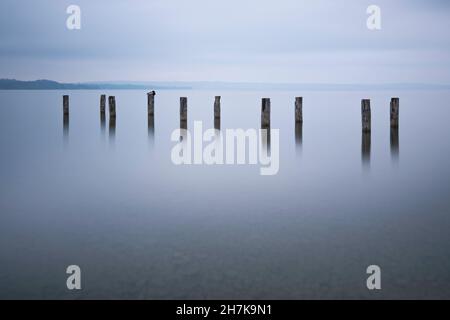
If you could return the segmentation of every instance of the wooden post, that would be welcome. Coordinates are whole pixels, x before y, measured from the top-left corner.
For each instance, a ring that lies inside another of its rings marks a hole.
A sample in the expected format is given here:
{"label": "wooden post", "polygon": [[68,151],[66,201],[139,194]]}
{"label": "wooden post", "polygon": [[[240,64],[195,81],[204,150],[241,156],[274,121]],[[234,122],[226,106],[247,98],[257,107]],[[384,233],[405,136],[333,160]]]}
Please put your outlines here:
{"label": "wooden post", "polygon": [[399,124],[399,98],[392,98],[390,104],[390,123],[391,127],[396,128],[398,128]]}
{"label": "wooden post", "polygon": [[298,123],[302,123],[303,121],[302,107],[303,103],[303,98],[301,97],[296,97],[295,100],[295,122]]}
{"label": "wooden post", "polygon": [[180,97],[180,128],[183,129],[187,129],[187,97]]}
{"label": "wooden post", "polygon": [[270,156],[271,149],[270,146],[270,139],[271,135],[270,126],[270,98],[262,98],[261,119],[261,139],[263,152],[268,156]]}
{"label": "wooden post", "polygon": [[105,96],[104,94],[100,96],[100,117],[101,129],[102,133],[104,133],[106,126],[106,94]]}
{"label": "wooden post", "polygon": [[270,128],[270,98],[262,98],[262,102],[261,121],[261,128],[264,129]]}
{"label": "wooden post", "polygon": [[104,94],[100,96],[100,112],[101,114],[105,114],[106,108],[106,94],[105,96]]}
{"label": "wooden post", "polygon": [[215,96],[214,109],[214,118],[216,119],[220,119],[221,109],[220,103],[221,97],[219,96]]}
{"label": "wooden post", "polygon": [[68,137],[69,129],[69,95],[63,95],[63,129],[64,137],[66,138]]}
{"label": "wooden post", "polygon": [[148,115],[149,117],[154,115],[154,96],[156,95],[155,91],[150,91],[152,92],[147,93],[148,103]]}
{"label": "wooden post", "polygon": [[362,121],[362,131],[365,132],[370,132],[371,130],[371,117],[370,100],[368,99],[363,99],[361,103]]}
{"label": "wooden post", "polygon": [[65,115],[69,115],[69,96],[67,95],[63,95],[63,114]]}
{"label": "wooden post", "polygon": [[220,125],[221,119],[220,121],[221,115],[221,108],[220,103],[221,97],[219,96],[215,96],[214,109],[214,126],[215,130],[220,130]]}
{"label": "wooden post", "polygon": [[116,107],[115,96],[109,96],[108,100],[109,102],[109,112],[110,118],[115,118],[116,116]]}

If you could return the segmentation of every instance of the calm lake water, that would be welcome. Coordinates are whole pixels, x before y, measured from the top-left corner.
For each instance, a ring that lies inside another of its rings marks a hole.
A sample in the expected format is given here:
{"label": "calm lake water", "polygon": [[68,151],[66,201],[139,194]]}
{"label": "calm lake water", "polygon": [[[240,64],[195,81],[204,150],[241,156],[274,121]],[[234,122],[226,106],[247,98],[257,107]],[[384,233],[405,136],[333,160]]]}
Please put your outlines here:
{"label": "calm lake water", "polygon": [[[353,92],[159,91],[155,98],[154,133],[148,132],[146,91],[0,91],[0,298],[47,298],[70,299],[111,298],[139,299],[244,298],[268,299],[373,298],[450,298],[450,91]],[[213,107],[215,95],[222,95],[221,128],[260,128],[261,97],[270,97],[272,106],[272,129],[280,129],[280,169],[276,176],[260,176],[259,165],[174,166],[170,157],[173,146],[170,135],[179,125],[179,96],[188,96],[188,128],[192,128],[194,120],[202,120],[205,128],[214,126]],[[110,128],[109,119],[102,125],[99,110],[99,98],[102,93],[116,96],[117,116],[115,128]],[[367,142],[361,134],[361,98],[371,98],[372,128],[369,154]],[[66,266],[78,264],[82,271],[82,291],[74,292],[66,289]],[[390,134],[389,103],[393,96],[400,96],[400,125],[398,139]],[[382,290],[375,292],[366,289],[366,268],[374,263],[382,269]],[[294,128],[294,96],[303,95],[304,122],[301,134]],[[70,94],[70,118],[67,129],[63,129],[62,94]]]}

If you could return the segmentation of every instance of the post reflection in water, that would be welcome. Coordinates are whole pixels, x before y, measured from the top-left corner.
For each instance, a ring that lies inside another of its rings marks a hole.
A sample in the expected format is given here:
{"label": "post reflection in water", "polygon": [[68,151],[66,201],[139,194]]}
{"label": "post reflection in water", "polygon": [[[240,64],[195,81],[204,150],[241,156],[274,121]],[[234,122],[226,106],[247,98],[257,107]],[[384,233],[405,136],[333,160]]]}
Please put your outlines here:
{"label": "post reflection in water", "polygon": [[104,112],[101,112],[100,117],[100,119],[101,131],[102,134],[103,136],[106,130],[106,116]]}
{"label": "post reflection in water", "polygon": [[213,151],[212,149],[210,154],[211,158],[210,160],[212,164],[213,159],[223,159],[224,154],[223,153],[223,140],[221,131],[218,129],[216,127],[214,131],[215,133],[212,141],[214,142],[214,148]]}
{"label": "post reflection in water", "polygon": [[188,149],[187,148],[187,120],[180,120],[180,141],[182,144],[182,148],[180,152],[180,157],[183,157],[184,155],[184,150]]}
{"label": "post reflection in water", "polygon": [[261,133],[261,137],[260,144],[263,154],[268,156],[269,158],[271,154],[271,135],[270,126],[262,126]]}
{"label": "post reflection in water", "polygon": [[396,127],[392,127],[391,125],[390,136],[390,144],[391,156],[393,160],[398,160],[399,156],[399,130],[398,126]]}
{"label": "post reflection in water", "polygon": [[148,115],[148,135],[150,143],[153,144],[154,142],[154,115]]}
{"label": "post reflection in water", "polygon": [[115,140],[116,128],[116,117],[111,117],[110,115],[109,122],[109,138],[112,142],[113,141]]}
{"label": "post reflection in water", "polygon": [[184,157],[185,154],[183,153],[188,149],[187,138],[188,138],[187,133],[188,135],[187,129],[185,128],[180,127],[180,142],[182,147],[179,154],[181,158]]}
{"label": "post reflection in water", "polygon": [[220,132],[221,128],[221,123],[220,118],[215,118],[214,121],[214,128],[215,130],[219,130]]}
{"label": "post reflection in water", "polygon": [[296,122],[295,127],[295,138],[296,150],[299,151],[301,150],[302,142],[303,127],[303,123],[301,122]]}
{"label": "post reflection in water", "polygon": [[363,131],[362,134],[362,161],[363,165],[368,165],[370,164],[371,150],[371,132],[369,131]]}
{"label": "post reflection in water", "polygon": [[64,114],[63,117],[63,136],[65,141],[67,141],[69,133],[69,114]]}
{"label": "post reflection in water", "polygon": [[183,141],[183,138],[185,138],[187,129],[187,121],[185,120],[180,120],[180,141]]}
{"label": "post reflection in water", "polygon": [[215,119],[214,122],[215,136],[215,140],[217,143],[217,139],[221,139],[221,134],[220,121],[220,117],[219,119]]}

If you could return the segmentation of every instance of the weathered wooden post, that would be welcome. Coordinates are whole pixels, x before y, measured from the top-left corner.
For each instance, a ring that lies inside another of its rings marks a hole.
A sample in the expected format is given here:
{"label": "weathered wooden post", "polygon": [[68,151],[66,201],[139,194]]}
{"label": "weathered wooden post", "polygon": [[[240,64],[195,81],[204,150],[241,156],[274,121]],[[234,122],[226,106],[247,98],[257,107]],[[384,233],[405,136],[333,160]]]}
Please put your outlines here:
{"label": "weathered wooden post", "polygon": [[370,99],[363,99],[361,103],[362,125],[362,162],[366,164],[370,163],[371,143],[371,116]]}
{"label": "weathered wooden post", "polygon": [[115,96],[110,96],[108,97],[109,109],[109,134],[110,140],[114,140],[115,136],[116,124],[116,107]]}
{"label": "weathered wooden post", "polygon": [[148,117],[153,116],[154,116],[154,97],[156,94],[155,90],[147,93],[148,111]]}
{"label": "weathered wooden post", "polygon": [[295,138],[297,150],[298,152],[301,148],[302,142],[303,122],[303,112],[302,114],[303,98],[301,97],[296,97],[295,100]]}
{"label": "weathered wooden post", "polygon": [[270,98],[262,98],[261,117],[261,143],[264,154],[268,155],[269,157],[271,152],[270,143],[271,138],[270,121]]}
{"label": "weathered wooden post", "polygon": [[110,118],[115,118],[116,116],[116,107],[115,96],[109,96],[108,100],[109,104],[109,114]]}
{"label": "weathered wooden post", "polygon": [[221,119],[220,121],[221,115],[221,108],[220,104],[221,96],[215,96],[214,109],[214,126],[215,130],[220,130],[220,125]]}
{"label": "weathered wooden post", "polygon": [[100,119],[101,129],[102,133],[104,133],[106,126],[106,95],[102,94],[100,97]]}
{"label": "weathered wooden post", "polygon": [[302,123],[303,121],[302,107],[303,103],[303,98],[301,97],[296,97],[295,100],[295,122],[298,123]]}
{"label": "weathered wooden post", "polygon": [[392,128],[398,128],[399,124],[399,98],[392,98],[390,104],[390,124]]}
{"label": "weathered wooden post", "polygon": [[102,94],[100,97],[100,112],[101,114],[105,114],[106,110],[106,95]]}
{"label": "weathered wooden post", "polygon": [[269,129],[270,127],[270,98],[262,98],[262,102],[261,121],[261,128],[264,129]]}
{"label": "weathered wooden post", "polygon": [[187,97],[180,97],[180,129],[187,129]]}
{"label": "weathered wooden post", "polygon": [[69,96],[67,95],[63,95],[63,132],[64,138],[66,138],[68,137],[69,129]]}
{"label": "weathered wooden post", "polygon": [[370,100],[368,99],[363,99],[361,103],[362,123],[362,131],[365,132],[370,132],[371,130],[371,117]]}
{"label": "weathered wooden post", "polygon": [[220,119],[221,112],[221,108],[220,104],[221,100],[221,96],[215,96],[214,109],[214,118],[216,119]]}
{"label": "weathered wooden post", "polygon": [[67,95],[63,95],[63,114],[65,115],[69,115],[69,96]]}

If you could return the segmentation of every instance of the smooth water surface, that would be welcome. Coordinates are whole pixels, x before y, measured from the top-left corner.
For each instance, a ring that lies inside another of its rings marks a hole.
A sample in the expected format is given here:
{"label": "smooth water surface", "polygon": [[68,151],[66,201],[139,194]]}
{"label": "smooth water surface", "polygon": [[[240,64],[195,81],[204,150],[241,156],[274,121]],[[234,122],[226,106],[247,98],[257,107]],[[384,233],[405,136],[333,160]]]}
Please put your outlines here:
{"label": "smooth water surface", "polygon": [[[332,92],[158,91],[155,100],[154,127],[148,128],[146,91],[0,91],[0,298],[49,298],[74,299],[107,298],[185,299],[260,298],[268,299],[331,298],[450,298],[450,91]],[[192,128],[194,120],[202,120],[205,128],[214,127],[213,106],[215,95],[222,95],[221,128],[260,128],[261,97],[271,97],[272,129],[280,129],[280,170],[276,176],[260,176],[259,165],[173,165],[170,151],[176,143],[170,140],[171,132],[179,126],[179,96],[188,96],[188,128]],[[117,112],[116,124],[100,117],[99,100],[102,93],[116,96]],[[360,103],[362,98],[370,98],[372,105],[372,131],[370,136],[362,136]],[[74,292],[66,289],[66,266],[78,264],[82,271],[82,291]],[[375,292],[366,289],[366,268],[374,263],[382,269],[382,290]],[[394,96],[400,96],[400,126],[398,134],[389,129],[389,101]],[[294,97],[303,95],[304,125],[296,128],[294,121]],[[70,94],[70,119],[62,119],[62,94]]]}

